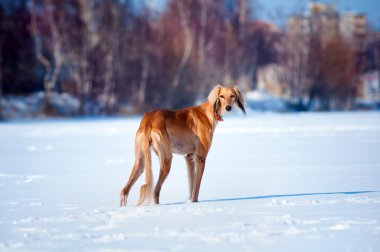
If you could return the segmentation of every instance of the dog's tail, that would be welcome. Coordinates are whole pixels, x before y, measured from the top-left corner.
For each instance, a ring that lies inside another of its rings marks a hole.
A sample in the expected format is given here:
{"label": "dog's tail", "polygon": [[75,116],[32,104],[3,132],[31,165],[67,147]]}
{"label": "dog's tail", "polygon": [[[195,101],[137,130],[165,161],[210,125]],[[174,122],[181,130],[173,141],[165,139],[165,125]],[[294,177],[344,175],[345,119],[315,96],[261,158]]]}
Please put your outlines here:
{"label": "dog's tail", "polygon": [[153,175],[152,171],[151,150],[150,151],[151,144],[151,134],[150,129],[146,129],[144,133],[144,138],[142,142],[142,150],[144,154],[145,174],[145,184],[142,185],[140,189],[140,197],[137,205],[139,206],[145,202],[150,203],[152,197],[153,191]]}

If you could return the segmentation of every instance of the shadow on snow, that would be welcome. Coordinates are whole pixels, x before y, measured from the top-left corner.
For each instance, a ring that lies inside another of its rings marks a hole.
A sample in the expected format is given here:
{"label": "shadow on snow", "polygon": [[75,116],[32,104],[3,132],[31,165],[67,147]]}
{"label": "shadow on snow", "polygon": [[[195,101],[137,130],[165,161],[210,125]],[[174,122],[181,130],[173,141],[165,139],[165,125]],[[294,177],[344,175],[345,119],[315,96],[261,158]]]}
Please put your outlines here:
{"label": "shadow on snow", "polygon": [[[331,195],[351,195],[362,194],[375,193],[379,193],[380,191],[350,191],[346,192],[330,192],[310,193],[288,194],[279,194],[271,195],[257,196],[245,197],[229,198],[211,199],[201,200],[197,203],[217,202],[238,201],[248,200],[267,199],[271,199],[289,197],[295,197],[310,196]],[[178,202],[162,204],[163,205],[175,205],[189,203],[185,201],[181,202]]]}

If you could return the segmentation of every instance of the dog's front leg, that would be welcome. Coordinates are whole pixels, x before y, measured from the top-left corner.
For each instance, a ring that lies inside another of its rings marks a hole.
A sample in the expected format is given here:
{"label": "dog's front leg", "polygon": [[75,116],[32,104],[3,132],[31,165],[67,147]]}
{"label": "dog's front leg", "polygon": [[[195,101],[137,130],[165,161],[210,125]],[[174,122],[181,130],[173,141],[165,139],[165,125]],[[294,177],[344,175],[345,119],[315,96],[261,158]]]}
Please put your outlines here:
{"label": "dog's front leg", "polygon": [[193,199],[192,198],[192,197],[194,182],[195,165],[194,160],[194,154],[189,154],[185,156],[186,163],[187,167],[188,178],[189,190],[189,200]]}
{"label": "dog's front leg", "polygon": [[195,160],[195,164],[196,172],[195,177],[194,186],[191,198],[192,203],[193,202],[198,202],[198,198],[200,187],[201,182],[205,166],[205,163],[206,157],[199,156],[197,155]]}

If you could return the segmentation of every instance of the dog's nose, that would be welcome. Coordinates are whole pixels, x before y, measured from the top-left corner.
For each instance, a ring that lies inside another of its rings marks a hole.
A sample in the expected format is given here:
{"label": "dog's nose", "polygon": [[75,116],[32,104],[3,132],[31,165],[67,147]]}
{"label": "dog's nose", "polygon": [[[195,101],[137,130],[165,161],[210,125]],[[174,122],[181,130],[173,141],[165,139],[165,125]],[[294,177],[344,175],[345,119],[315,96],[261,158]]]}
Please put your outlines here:
{"label": "dog's nose", "polygon": [[233,108],[229,105],[227,105],[226,108],[227,111],[229,111]]}

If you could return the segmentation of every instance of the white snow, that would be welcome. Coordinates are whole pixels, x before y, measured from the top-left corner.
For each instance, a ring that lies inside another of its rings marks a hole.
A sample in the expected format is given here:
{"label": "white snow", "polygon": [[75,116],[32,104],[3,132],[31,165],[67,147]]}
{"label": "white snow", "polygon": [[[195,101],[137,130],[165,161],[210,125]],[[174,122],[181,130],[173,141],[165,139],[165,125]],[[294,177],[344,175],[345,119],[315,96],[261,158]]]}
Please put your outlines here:
{"label": "white snow", "polygon": [[[143,183],[143,175],[131,191],[127,207],[119,208],[119,192],[128,179],[134,160],[134,135],[138,127],[140,118],[121,119],[69,120],[10,122],[0,124],[0,251],[380,251],[380,112],[274,114],[270,113],[252,113],[244,118],[237,116],[226,117],[216,130],[212,148],[208,157],[198,204],[187,203],[188,191],[185,163],[182,157],[175,156],[170,174],[161,191],[161,205],[135,207],[138,197],[139,186]],[[154,157],[153,170],[157,179],[158,162]]]}

